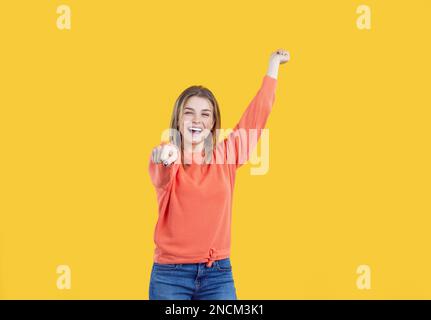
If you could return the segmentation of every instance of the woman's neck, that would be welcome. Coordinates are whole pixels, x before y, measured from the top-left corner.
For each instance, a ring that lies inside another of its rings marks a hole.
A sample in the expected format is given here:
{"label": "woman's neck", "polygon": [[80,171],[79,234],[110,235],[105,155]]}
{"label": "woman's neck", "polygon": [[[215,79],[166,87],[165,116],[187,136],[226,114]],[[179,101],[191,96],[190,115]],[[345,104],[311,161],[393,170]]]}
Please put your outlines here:
{"label": "woman's neck", "polygon": [[203,142],[199,144],[193,145],[192,144],[192,148],[185,148],[184,151],[184,162],[187,164],[196,163],[201,164],[205,156],[204,151],[205,151]]}

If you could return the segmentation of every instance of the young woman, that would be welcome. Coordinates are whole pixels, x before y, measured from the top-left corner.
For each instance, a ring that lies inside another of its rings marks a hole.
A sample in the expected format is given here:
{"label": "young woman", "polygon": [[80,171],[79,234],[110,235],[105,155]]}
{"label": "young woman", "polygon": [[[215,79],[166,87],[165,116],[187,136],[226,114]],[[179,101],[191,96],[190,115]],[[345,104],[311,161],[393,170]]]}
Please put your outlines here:
{"label": "young woman", "polygon": [[203,86],[192,86],[183,91],[176,101],[171,119],[169,143],[163,143],[153,149],[149,165],[149,173],[157,194],[159,212],[154,234],[155,249],[149,289],[149,300],[157,299],[198,300],[237,299],[230,258],[232,197],[234,188],[236,170],[246,161],[256,145],[274,103],[279,65],[290,60],[289,52],[279,49],[271,54],[267,72],[256,95],[231,133],[223,141],[218,141],[218,135],[221,123],[219,106],[212,92]]}

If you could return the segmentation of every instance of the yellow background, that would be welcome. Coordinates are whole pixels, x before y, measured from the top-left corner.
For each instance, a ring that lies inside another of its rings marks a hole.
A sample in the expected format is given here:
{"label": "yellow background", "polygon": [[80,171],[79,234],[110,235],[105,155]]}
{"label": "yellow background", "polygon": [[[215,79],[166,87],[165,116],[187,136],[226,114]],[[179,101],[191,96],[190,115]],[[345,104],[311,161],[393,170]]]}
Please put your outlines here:
{"label": "yellow background", "polygon": [[[258,89],[272,51],[281,47],[291,51],[292,61],[280,67],[275,106],[267,124],[270,129],[270,171],[264,176],[250,176],[250,164],[239,169],[234,199],[231,260],[239,299],[323,299],[431,298],[430,169],[430,1],[146,1],[11,1],[0,3],[0,147],[0,298],[47,299],[103,298],[147,299],[153,251],[153,232],[157,217],[156,196],[147,172],[148,160],[152,147],[159,143],[161,132],[168,126],[175,98],[190,84],[203,84],[212,90],[220,102],[223,128],[232,128]],[[356,9],[361,3],[372,6],[372,30],[363,32],[356,27]],[[58,290],[56,267],[64,263],[72,268],[72,290]],[[61,4],[71,5],[72,30],[58,30],[56,7]],[[363,263],[371,266],[371,290],[358,290],[356,268]]]}

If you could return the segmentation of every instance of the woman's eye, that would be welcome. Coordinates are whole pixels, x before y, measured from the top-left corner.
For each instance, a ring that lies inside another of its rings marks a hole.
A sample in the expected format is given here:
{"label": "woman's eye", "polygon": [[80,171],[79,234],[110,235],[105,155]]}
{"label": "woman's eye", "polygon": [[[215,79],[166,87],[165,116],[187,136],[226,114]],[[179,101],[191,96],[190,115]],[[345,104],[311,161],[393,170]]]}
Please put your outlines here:
{"label": "woman's eye", "polygon": [[209,114],[203,114],[203,116],[208,117],[209,117]]}
{"label": "woman's eye", "polygon": [[190,112],[185,112],[184,114],[188,115],[186,114],[193,114]]}

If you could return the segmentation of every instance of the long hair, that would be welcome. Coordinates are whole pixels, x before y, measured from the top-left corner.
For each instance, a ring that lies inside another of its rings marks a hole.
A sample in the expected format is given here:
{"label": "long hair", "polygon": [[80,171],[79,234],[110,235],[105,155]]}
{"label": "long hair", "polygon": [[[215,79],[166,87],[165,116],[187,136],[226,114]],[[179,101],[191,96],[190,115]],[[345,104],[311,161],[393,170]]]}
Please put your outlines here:
{"label": "long hair", "polygon": [[214,124],[211,130],[211,134],[206,137],[204,141],[205,163],[210,163],[212,159],[212,154],[217,142],[217,138],[216,134],[221,126],[221,117],[218,103],[213,93],[206,87],[199,85],[195,85],[189,87],[182,92],[176,100],[173,111],[170,123],[170,129],[169,137],[170,143],[174,144],[179,148],[181,156],[181,162],[184,166],[184,140],[180,131],[180,124],[181,116],[183,113],[183,109],[185,104],[190,97],[195,96],[207,99],[213,106],[213,116]]}

